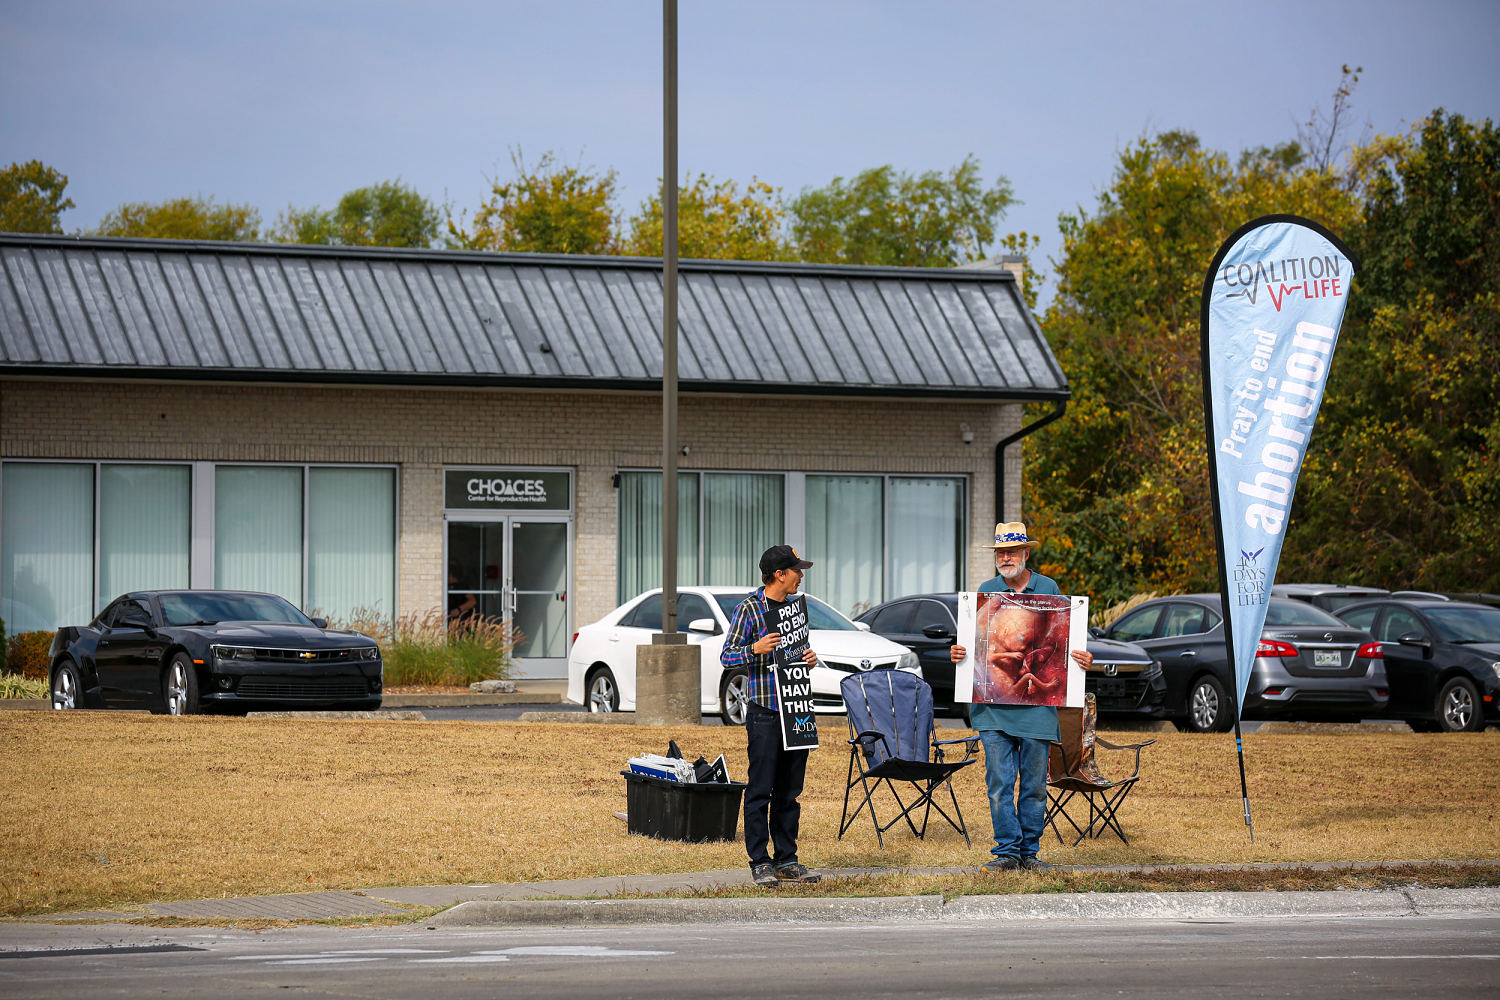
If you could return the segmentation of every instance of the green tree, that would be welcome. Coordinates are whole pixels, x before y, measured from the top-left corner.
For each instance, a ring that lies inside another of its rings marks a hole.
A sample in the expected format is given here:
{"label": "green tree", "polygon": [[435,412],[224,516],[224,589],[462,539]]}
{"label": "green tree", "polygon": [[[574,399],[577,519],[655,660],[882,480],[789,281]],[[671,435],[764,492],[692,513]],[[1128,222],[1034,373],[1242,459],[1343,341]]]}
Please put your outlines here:
{"label": "green tree", "polygon": [[0,232],[61,234],[60,214],[74,206],[74,201],[63,196],[68,180],[67,176],[37,159],[24,163],[14,162],[0,173]]}
{"label": "green tree", "polygon": [[1494,519],[1500,508],[1500,261],[1500,133],[1491,121],[1472,122],[1439,110],[1404,136],[1377,139],[1355,153],[1352,169],[1362,201],[1363,219],[1347,236],[1360,261],[1316,433],[1310,444],[1283,556],[1284,576],[1316,577],[1405,588],[1500,591],[1500,547],[1494,542]]}
{"label": "green tree", "polygon": [[173,239],[233,241],[254,241],[260,238],[260,215],[258,210],[249,204],[215,203],[212,198],[184,197],[155,203],[133,202],[124,203],[105,216],[93,233],[103,236]]}
{"label": "green tree", "polygon": [[1356,215],[1355,201],[1331,170],[1307,167],[1296,144],[1245,151],[1237,160],[1203,147],[1193,134],[1175,130],[1128,146],[1095,211],[1066,214],[1059,218],[1064,242],[1056,296],[1041,323],[1075,392],[1065,418],[1027,441],[1026,504],[1043,539],[1041,571],[1059,577],[1064,589],[1113,602],[1139,590],[1180,591],[1217,588],[1201,407],[1199,306],[1204,270],[1222,241],[1239,225],[1262,214],[1287,211],[1317,220],[1336,232],[1348,232]]}
{"label": "green tree", "polygon": [[432,246],[437,237],[442,216],[438,208],[415,190],[400,183],[399,178],[346,192],[332,211],[316,208],[301,210],[290,208],[280,217],[273,237],[279,241],[309,244],[424,248]]}
{"label": "green tree", "polygon": [[[678,190],[678,248],[681,258],[763,261],[783,259],[788,255],[783,236],[786,214],[778,190],[754,178],[742,192],[734,181],[717,181],[700,173],[696,178],[689,176]],[[661,194],[642,205],[629,222],[629,234],[623,242],[623,253],[641,256],[660,256],[663,252],[663,214]]]}
{"label": "green tree", "polygon": [[616,172],[595,173],[590,167],[559,165],[552,153],[547,153],[533,166],[529,168],[518,150],[511,156],[516,175],[512,181],[492,184],[491,196],[476,210],[471,229],[465,229],[461,219],[447,218],[449,242],[460,249],[582,254],[604,254],[616,251],[615,207]]}
{"label": "green tree", "polygon": [[930,171],[912,175],[888,165],[864,170],[850,180],[838,177],[825,187],[804,189],[790,204],[792,241],[802,260],[849,264],[947,267],[984,258],[995,239],[995,226],[1015,199],[1009,182],[1002,176],[985,188],[978,159],[971,155],[946,173]]}

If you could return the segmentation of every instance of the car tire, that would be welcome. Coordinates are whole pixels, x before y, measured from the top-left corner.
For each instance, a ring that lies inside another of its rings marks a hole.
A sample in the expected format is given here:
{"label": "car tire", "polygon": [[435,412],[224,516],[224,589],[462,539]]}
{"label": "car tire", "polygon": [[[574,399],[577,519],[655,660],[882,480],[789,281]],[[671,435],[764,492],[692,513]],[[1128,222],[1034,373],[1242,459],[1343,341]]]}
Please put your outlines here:
{"label": "car tire", "polygon": [[1483,710],[1475,686],[1466,678],[1454,677],[1443,686],[1437,697],[1435,707],[1435,720],[1438,730],[1444,732],[1477,731],[1483,729]]}
{"label": "car tire", "polygon": [[65,660],[53,671],[50,694],[53,710],[70,710],[83,708],[83,688],[80,674],[76,665],[70,660]]}
{"label": "car tire", "polygon": [[598,667],[589,673],[586,684],[585,701],[588,713],[611,713],[619,711],[620,702],[618,684],[611,670],[607,667]]}
{"label": "car tire", "polygon": [[1205,674],[1194,680],[1189,689],[1184,704],[1186,717],[1184,727],[1187,731],[1199,733],[1219,733],[1227,731],[1232,725],[1227,694],[1221,682],[1212,674]]}
{"label": "car tire", "polygon": [[742,669],[735,669],[728,673],[721,684],[720,701],[721,717],[725,725],[744,726],[750,700],[748,673]]}
{"label": "car tire", "polygon": [[169,715],[186,715],[199,714],[201,710],[196,671],[192,662],[185,653],[177,653],[170,659],[162,674],[161,694],[163,711]]}

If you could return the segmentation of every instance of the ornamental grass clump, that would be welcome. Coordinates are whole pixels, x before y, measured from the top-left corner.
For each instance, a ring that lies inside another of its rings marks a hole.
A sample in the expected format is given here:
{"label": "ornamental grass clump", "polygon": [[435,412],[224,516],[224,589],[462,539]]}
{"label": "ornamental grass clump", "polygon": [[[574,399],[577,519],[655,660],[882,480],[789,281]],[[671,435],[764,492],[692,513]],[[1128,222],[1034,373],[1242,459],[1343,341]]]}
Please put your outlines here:
{"label": "ornamental grass clump", "polygon": [[384,664],[384,683],[387,688],[415,686],[466,686],[476,681],[507,678],[511,671],[513,650],[522,635],[501,619],[483,616],[465,616],[450,623],[441,610],[434,609],[422,614],[407,614],[392,620],[370,609],[356,608],[347,619],[341,619],[334,627],[353,630],[372,637],[381,644]]}
{"label": "ornamental grass clump", "polygon": [[47,699],[50,694],[48,680],[7,673],[0,673],[0,699]]}

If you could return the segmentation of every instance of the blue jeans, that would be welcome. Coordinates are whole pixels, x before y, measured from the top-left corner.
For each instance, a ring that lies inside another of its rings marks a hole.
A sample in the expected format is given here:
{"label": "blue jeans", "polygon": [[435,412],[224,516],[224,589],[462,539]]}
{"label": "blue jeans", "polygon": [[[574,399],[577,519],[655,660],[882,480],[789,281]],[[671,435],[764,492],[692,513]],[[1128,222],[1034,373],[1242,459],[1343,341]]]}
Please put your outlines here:
{"label": "blue jeans", "polygon": [[748,774],[743,804],[746,845],[751,867],[771,862],[780,867],[796,863],[800,815],[799,797],[803,789],[809,750],[788,751],[782,748],[780,715],[755,704],[750,704],[746,718]]}
{"label": "blue jeans", "polygon": [[1024,858],[1036,856],[1045,821],[1048,754],[1048,741],[1016,737],[1000,731],[981,731],[979,735],[985,750],[986,783],[990,806],[995,843],[991,853],[998,858]]}

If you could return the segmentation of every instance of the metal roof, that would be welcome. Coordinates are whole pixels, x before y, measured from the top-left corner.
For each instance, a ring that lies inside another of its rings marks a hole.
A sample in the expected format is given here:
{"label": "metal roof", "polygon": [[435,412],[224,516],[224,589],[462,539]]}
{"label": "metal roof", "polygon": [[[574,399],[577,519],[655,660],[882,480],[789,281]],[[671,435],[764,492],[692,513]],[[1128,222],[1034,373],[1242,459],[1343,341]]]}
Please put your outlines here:
{"label": "metal roof", "polygon": [[[659,388],[661,372],[661,261],[652,259],[68,237],[0,234],[0,375],[553,387],[649,390]],[[1033,399],[1066,399],[1067,383],[1012,275],[1004,271],[685,261],[679,265],[679,384],[683,391]]]}

